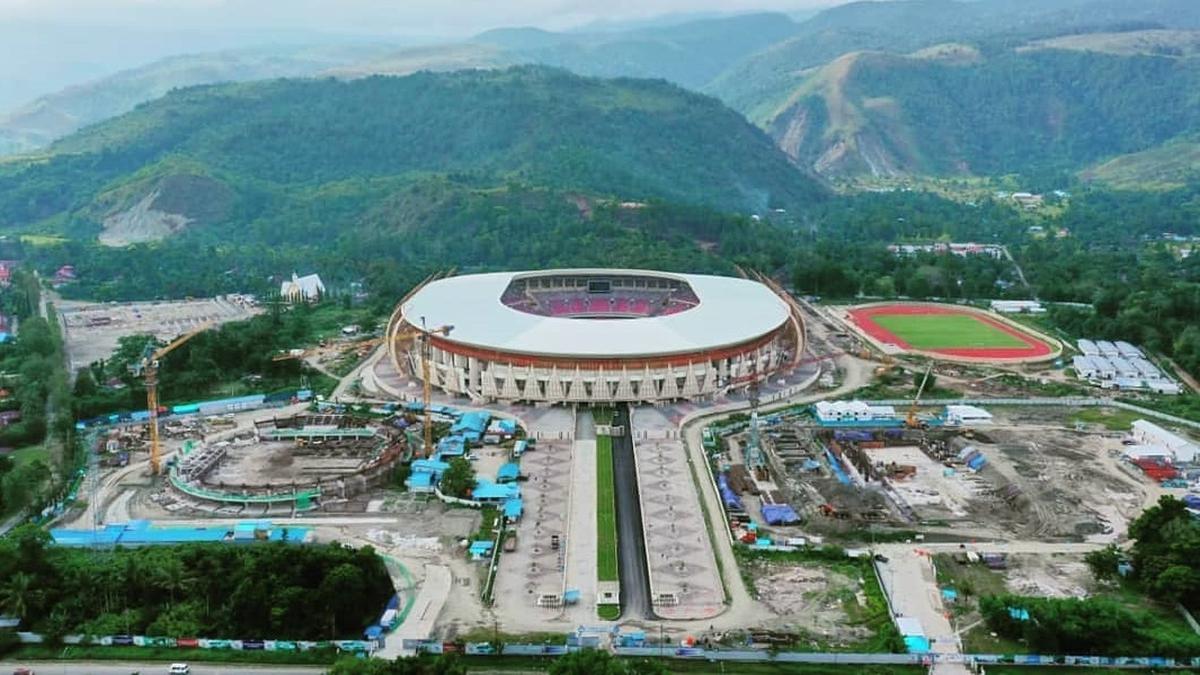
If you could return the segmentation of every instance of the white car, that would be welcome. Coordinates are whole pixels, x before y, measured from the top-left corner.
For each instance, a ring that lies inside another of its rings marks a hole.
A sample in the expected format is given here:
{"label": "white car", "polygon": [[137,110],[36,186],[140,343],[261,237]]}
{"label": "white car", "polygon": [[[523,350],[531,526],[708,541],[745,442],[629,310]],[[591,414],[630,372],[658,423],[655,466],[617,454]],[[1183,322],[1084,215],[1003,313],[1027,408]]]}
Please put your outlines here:
{"label": "white car", "polygon": [[169,673],[171,675],[190,675],[190,668],[188,664],[184,663],[175,663],[170,666]]}

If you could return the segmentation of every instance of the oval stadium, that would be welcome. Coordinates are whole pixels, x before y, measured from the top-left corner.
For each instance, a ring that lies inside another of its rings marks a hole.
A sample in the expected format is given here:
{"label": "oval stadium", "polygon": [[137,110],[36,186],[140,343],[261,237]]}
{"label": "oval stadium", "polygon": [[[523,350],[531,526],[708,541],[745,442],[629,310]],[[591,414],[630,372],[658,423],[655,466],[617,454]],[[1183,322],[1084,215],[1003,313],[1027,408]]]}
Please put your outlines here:
{"label": "oval stadium", "polygon": [[398,370],[422,377],[421,342],[428,340],[430,384],[450,394],[465,395],[478,402],[501,401],[535,403],[654,402],[710,399],[792,369],[803,352],[804,330],[798,311],[789,297],[758,282],[734,278],[638,270],[572,269],[463,275],[427,281],[401,300],[388,325],[389,356]]}

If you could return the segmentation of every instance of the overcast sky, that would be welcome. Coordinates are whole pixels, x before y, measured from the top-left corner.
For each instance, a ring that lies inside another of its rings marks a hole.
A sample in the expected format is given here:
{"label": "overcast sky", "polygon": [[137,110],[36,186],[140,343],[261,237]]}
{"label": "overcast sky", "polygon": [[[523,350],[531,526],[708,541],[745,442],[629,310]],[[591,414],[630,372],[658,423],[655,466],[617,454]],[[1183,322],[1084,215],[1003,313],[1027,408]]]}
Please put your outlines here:
{"label": "overcast sky", "polygon": [[758,10],[799,11],[839,4],[847,0],[0,0],[0,22],[13,20],[58,23],[116,25],[125,28],[178,28],[213,29],[338,32],[366,34],[455,36],[469,34],[497,26],[536,25],[553,29],[571,28],[597,21],[629,20],[673,13],[712,12],[738,12]]}

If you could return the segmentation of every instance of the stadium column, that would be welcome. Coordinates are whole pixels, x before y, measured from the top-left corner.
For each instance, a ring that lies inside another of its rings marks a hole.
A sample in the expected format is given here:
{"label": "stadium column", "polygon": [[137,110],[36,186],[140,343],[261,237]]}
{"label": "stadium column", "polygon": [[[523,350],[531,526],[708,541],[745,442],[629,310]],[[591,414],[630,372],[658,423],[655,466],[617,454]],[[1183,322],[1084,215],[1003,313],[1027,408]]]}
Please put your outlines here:
{"label": "stadium column", "polygon": [[480,372],[481,370],[479,360],[473,356],[468,357],[467,374],[467,387],[469,391],[477,392],[480,388]]}

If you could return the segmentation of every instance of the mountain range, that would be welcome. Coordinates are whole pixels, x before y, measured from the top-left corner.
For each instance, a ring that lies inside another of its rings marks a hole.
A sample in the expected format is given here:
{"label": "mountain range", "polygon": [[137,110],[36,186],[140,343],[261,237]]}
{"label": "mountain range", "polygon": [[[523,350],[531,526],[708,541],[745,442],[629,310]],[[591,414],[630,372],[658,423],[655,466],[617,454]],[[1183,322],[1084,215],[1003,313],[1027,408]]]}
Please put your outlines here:
{"label": "mountain range", "polygon": [[[980,0],[903,0],[848,3],[799,21],[780,13],[762,13],[558,32],[526,28],[493,29],[462,42],[395,48],[386,45],[276,48],[175,57],[43,97],[0,117],[0,154],[37,151],[79,129],[115,117],[179,87],[218,82],[264,80],[282,77],[355,79],[374,76],[547,65],[590,76],[661,79],[715,97],[767,132],[801,172],[840,181],[844,178],[917,175],[970,176],[1051,171],[1128,185],[1147,175],[1159,186],[1176,185],[1188,175],[1186,162],[1161,162],[1171,154],[1157,148],[1191,148],[1197,135],[1195,85],[1200,25],[1200,4],[1189,0]],[[1138,105],[1164,111],[1165,115],[1140,119]],[[68,141],[47,151],[60,154],[78,141]],[[727,192],[709,203],[732,203]],[[86,134],[93,139],[113,131]]]}
{"label": "mountain range", "polygon": [[355,229],[371,210],[407,185],[440,175],[477,188],[513,183],[565,190],[621,201],[669,200],[743,212],[796,207],[824,198],[824,187],[794,165],[763,132],[717,101],[661,81],[587,78],[536,65],[506,69],[342,80],[288,80],[203,86],[173,91],[122,116],[88,128],[54,143],[38,161],[0,163],[0,228],[63,233],[117,245],[154,240],[199,228],[267,241]]}

